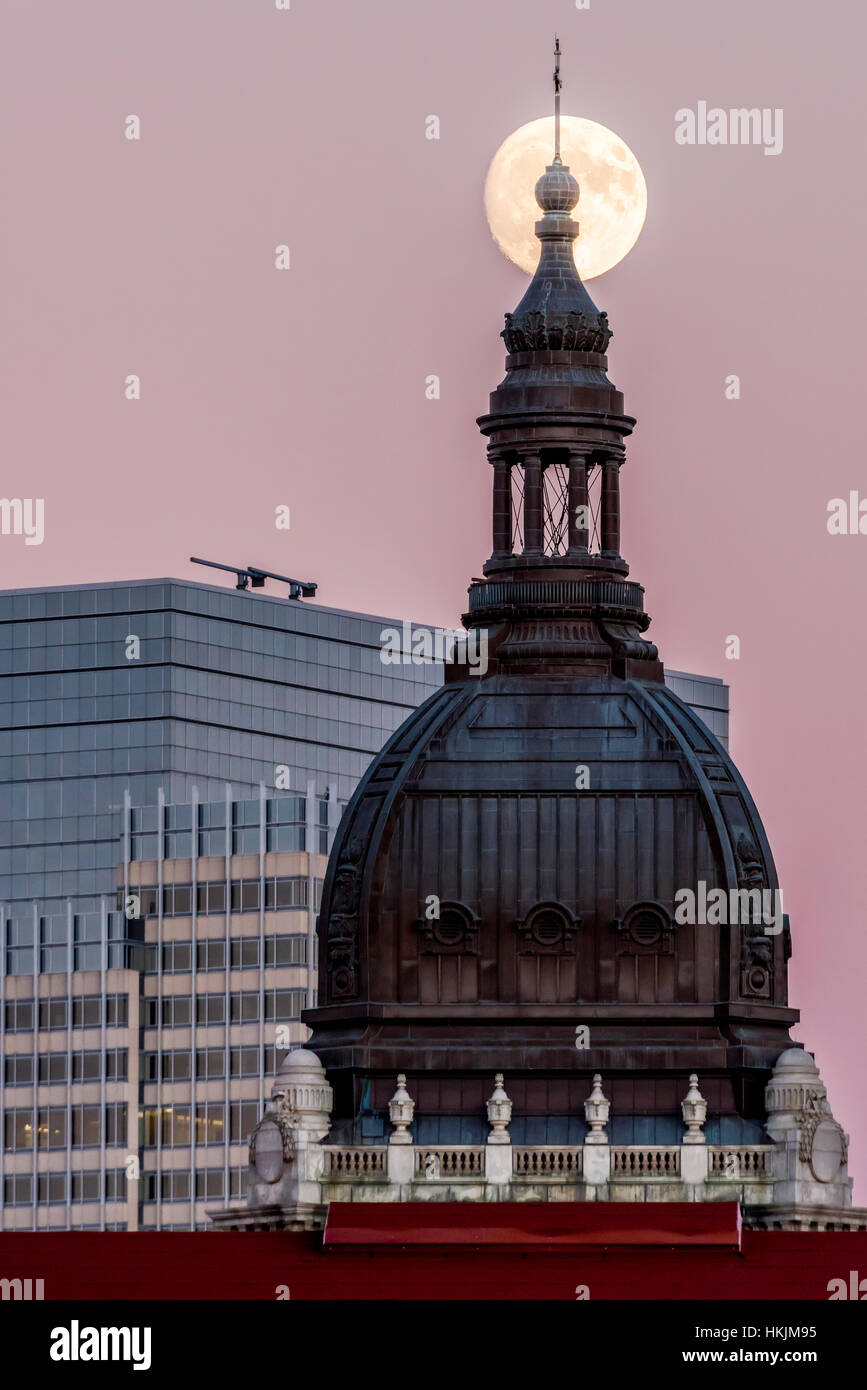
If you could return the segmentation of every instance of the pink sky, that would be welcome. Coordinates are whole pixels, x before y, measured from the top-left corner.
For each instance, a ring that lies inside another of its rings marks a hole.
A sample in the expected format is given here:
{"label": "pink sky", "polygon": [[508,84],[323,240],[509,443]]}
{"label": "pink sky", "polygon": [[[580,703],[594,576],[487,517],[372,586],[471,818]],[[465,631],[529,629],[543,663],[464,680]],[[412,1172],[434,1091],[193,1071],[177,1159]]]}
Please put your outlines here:
{"label": "pink sky", "polygon": [[[501,316],[519,300],[527,280],[494,249],[481,206],[486,164],[508,132],[549,111],[551,33],[558,27],[564,51],[564,110],[614,128],[638,155],[648,183],[650,212],[642,238],[625,262],[589,287],[614,326],[610,372],[639,421],[624,475],[624,550],[647,593],[653,636],[669,666],[723,676],[732,685],[732,750],[755,796],[774,847],[793,928],[792,999],[805,1015],[797,1036],[816,1052],[835,1111],[853,1137],[852,1169],[867,1201],[867,1107],[862,1080],[867,946],[860,879],[867,761],[864,606],[867,537],[828,536],[827,501],[867,487],[867,471],[850,415],[862,392],[867,206],[863,168],[865,10],[848,1],[730,0],[724,7],[687,0],[594,0],[581,12],[569,0],[293,1],[287,13],[268,0],[92,0],[73,6],[7,0],[3,64],[8,332],[3,378],[4,495],[46,498],[46,539],[40,547],[0,536],[0,588],[169,575],[204,578],[191,553],[316,579],[321,603],[453,625],[489,545],[489,472],[474,422],[502,374]],[[784,152],[773,159],[757,148],[677,146],[674,111],[698,104],[784,108]],[[293,269],[274,270],[274,246],[289,243]],[[142,376],[142,401],[123,399],[127,374]],[[291,505],[291,532],[274,529],[274,507]],[[725,400],[726,374],[741,376],[742,400]],[[124,139],[126,115],[141,117],[142,140]],[[440,115],[442,139],[425,140],[425,116]],[[441,376],[441,400],[425,400],[424,379]],[[741,660],[724,659],[727,635],[741,637]]]}

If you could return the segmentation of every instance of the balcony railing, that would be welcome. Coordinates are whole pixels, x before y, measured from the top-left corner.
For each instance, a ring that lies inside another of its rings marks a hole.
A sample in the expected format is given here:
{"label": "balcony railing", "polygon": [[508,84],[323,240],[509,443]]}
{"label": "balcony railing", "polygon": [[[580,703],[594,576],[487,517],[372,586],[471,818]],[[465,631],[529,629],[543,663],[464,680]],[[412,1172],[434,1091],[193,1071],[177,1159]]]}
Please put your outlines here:
{"label": "balcony railing", "polygon": [[[511,1178],[566,1183],[584,1181],[584,1151],[581,1145],[516,1145],[511,1148]],[[413,1182],[486,1179],[486,1147],[482,1145],[413,1146]],[[610,1147],[610,1181],[681,1180],[681,1146],[632,1145]],[[707,1157],[707,1178],[712,1181],[772,1181],[772,1146],[708,1146],[703,1150]],[[389,1146],[361,1146],[349,1147],[325,1145],[323,1149],[323,1180],[330,1181],[389,1180]]]}
{"label": "balcony railing", "polygon": [[736,1180],[770,1178],[772,1174],[771,1157],[773,1146],[708,1146],[709,1162],[708,1177]]}
{"label": "balcony railing", "polygon": [[450,1180],[464,1178],[479,1179],[485,1175],[485,1146],[452,1146],[454,1147],[415,1148],[415,1171],[416,1179],[439,1180],[446,1179]]}
{"label": "balcony railing", "polygon": [[346,1148],[333,1146],[323,1148],[324,1158],[323,1177],[332,1181],[355,1181],[370,1178],[387,1181],[387,1147],[368,1147]]}
{"label": "balcony railing", "polygon": [[580,1179],[583,1173],[583,1149],[577,1146],[561,1147],[534,1146],[530,1147],[514,1147],[512,1153],[512,1169],[514,1177],[524,1177],[532,1179],[559,1180],[564,1181]]}
{"label": "balcony railing", "polygon": [[634,1178],[639,1179],[662,1178],[680,1178],[680,1150],[679,1146],[630,1146],[611,1148],[611,1178]]}

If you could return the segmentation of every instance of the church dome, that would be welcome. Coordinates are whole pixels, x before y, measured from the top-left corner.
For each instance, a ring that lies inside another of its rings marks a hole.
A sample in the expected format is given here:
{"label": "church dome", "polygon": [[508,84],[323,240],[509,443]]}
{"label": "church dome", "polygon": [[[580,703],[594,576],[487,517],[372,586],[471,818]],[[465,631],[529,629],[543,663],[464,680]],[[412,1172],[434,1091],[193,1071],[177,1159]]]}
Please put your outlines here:
{"label": "church dome", "polygon": [[516,311],[506,317],[507,371],[479,422],[493,472],[492,553],[469,588],[466,649],[446,671],[446,684],[404,722],[372,762],[345,812],[330,857],[319,914],[319,1005],[303,1015],[335,1093],[334,1135],[361,1142],[383,1136],[395,1075],[405,1073],[416,1101],[416,1137],[483,1142],[485,1086],[501,1071],[515,1110],[510,1130],[516,1142],[583,1142],[585,1101],[596,1073],[604,1074],[613,1142],[679,1143],[681,1099],[692,1073],[701,1073],[709,1142],[758,1142],[763,1135],[765,1086],[798,1018],[787,1002],[788,922],[783,918],[773,857],[757,810],[731,758],[696,714],[667,687],[643,599],[620,549],[620,477],[634,421],[607,375],[608,319],[594,305],[574,265],[576,181],[556,159],[538,182],[540,263]]}
{"label": "church dome", "polygon": [[[511,1098],[517,1099],[516,1075],[549,1086],[573,1081],[576,1097],[596,1069],[616,1091],[616,1074],[638,1074],[659,1100],[675,1078],[698,1069],[713,1113],[728,1112],[733,1124],[724,1133],[760,1136],[737,1122],[761,1114],[764,1086],[797,1015],[786,1006],[787,927],[780,921],[775,931],[701,920],[701,888],[774,893],[778,884],[770,848],[752,800],[730,757],[693,711],[662,683],[562,675],[558,680],[503,673],[449,683],[408,719],[370,766],[344,816],[329,864],[320,917],[320,993],[312,1042],[334,1082],[335,1071],[361,1063],[367,1082],[401,1071],[507,1073]],[[678,922],[677,890],[692,887],[699,921]],[[576,1026],[589,1024],[589,1049],[576,1052]]]}

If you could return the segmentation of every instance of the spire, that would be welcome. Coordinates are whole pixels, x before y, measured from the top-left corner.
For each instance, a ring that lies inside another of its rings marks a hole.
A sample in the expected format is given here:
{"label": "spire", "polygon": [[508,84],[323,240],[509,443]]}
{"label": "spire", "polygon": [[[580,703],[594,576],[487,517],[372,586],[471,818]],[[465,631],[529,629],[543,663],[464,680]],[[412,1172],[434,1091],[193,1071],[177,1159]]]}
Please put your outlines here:
{"label": "spire", "polygon": [[579,234],[579,224],[569,216],[581,197],[579,184],[560,157],[560,40],[555,36],[554,102],[555,114],[554,158],[534,186],[536,200],[544,215],[535,225],[535,233],[541,243],[540,261],[529,287],[514,313],[507,313],[502,335],[510,352],[564,348],[604,354],[612,335],[606,314],[600,313],[582,282],[575,265],[573,244]]}
{"label": "spire", "polygon": [[560,93],[562,84],[560,77],[560,54],[559,37],[555,34],[555,45],[554,49],[555,65],[553,77],[554,93],[555,137],[554,163],[560,163]]}
{"label": "spire", "polygon": [[623,396],[608,378],[606,351],[611,334],[606,313],[598,311],[575,266],[573,245],[580,228],[570,215],[579,200],[579,185],[560,155],[560,45],[555,38],[554,59],[555,142],[553,158],[536,184],[535,195],[543,214],[534,229],[541,244],[539,264],[516,311],[505,315],[506,377],[491,394],[488,413],[478,420],[493,468],[492,554],[470,587],[465,627],[487,629],[493,653],[488,674],[504,670],[534,674],[559,668],[594,679],[604,674],[659,682],[664,678],[656,647],[641,636],[648,625],[641,585],[626,580],[630,570],[620,551],[620,468],[625,459],[625,441],[636,421],[624,413]]}

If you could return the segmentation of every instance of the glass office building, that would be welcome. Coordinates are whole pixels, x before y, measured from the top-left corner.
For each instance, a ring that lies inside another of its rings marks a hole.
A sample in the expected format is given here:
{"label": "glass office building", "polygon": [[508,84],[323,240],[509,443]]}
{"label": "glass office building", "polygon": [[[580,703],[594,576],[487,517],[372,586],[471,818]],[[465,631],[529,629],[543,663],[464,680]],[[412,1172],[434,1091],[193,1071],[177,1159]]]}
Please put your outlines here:
{"label": "glass office building", "polygon": [[665,675],[666,685],[686,703],[692,707],[723,746],[728,750],[729,724],[729,687],[719,678],[705,677],[666,669]]}
{"label": "glass office building", "polygon": [[275,1047],[301,1041],[300,1011],[315,998],[315,916],[327,852],[342,806],[383,741],[443,679],[437,665],[383,665],[380,635],[386,620],[201,583],[161,580],[0,593],[0,902],[2,906],[0,1219],[4,1226],[191,1226],[204,1219],[204,1203],[229,1199],[244,1159],[244,1136],[262,1107],[264,1076],[272,1074]]}
{"label": "glass office building", "polygon": [[[70,898],[81,916],[99,909],[99,895],[113,891],[119,821],[125,802],[137,808],[190,804],[195,786],[201,807],[224,803],[226,783],[238,799],[278,785],[306,793],[310,781],[319,793],[345,802],[370,758],[404,718],[442,679],[438,668],[424,665],[386,666],[380,661],[380,633],[386,620],[197,583],[163,580],[0,594],[0,899],[13,907],[39,902],[44,916],[62,915]],[[155,834],[154,810],[142,814],[134,834]]]}
{"label": "glass office building", "polygon": [[[186,581],[160,580],[0,593],[0,1052],[4,1061],[0,1095],[0,1227],[185,1228],[206,1224],[205,1209],[239,1196],[246,1167],[246,1136],[259,1117],[278,1052],[305,1037],[300,1011],[315,1000],[316,912],[330,844],[343,807],[370,760],[393,730],[442,682],[442,664],[383,664],[381,632],[395,621]],[[726,742],[728,690],[722,681],[670,672],[667,680]]]}

